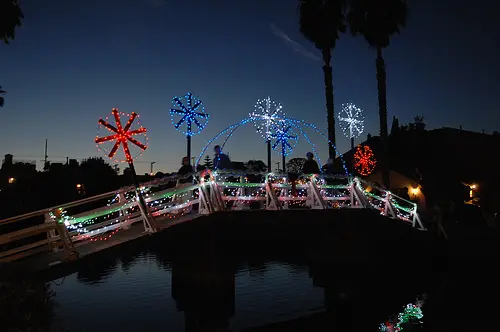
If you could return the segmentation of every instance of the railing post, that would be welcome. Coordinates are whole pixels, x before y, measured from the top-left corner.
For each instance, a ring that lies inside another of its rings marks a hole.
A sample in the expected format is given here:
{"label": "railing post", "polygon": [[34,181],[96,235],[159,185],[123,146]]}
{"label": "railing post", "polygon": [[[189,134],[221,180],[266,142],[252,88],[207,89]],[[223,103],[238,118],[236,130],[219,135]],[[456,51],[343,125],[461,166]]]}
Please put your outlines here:
{"label": "railing post", "polygon": [[[244,210],[248,209],[248,204],[247,204],[243,201],[236,200],[234,204],[233,205],[233,209],[236,210]],[[246,196],[246,189],[243,187],[241,187],[237,189],[237,197],[242,196]],[[239,178],[239,183],[243,184],[244,183],[244,178],[245,177],[241,176]]]}
{"label": "railing post", "polygon": [[308,187],[308,203],[309,201],[309,194],[311,194],[310,205],[311,209],[325,209],[326,207],[326,203],[323,197],[319,188],[319,186],[318,188],[314,182],[315,176],[314,174],[310,179]]}
{"label": "railing post", "polygon": [[397,218],[397,217],[394,211],[392,204],[390,200],[392,195],[390,191],[386,191],[386,195],[385,200],[383,215],[385,216],[389,216],[389,213],[391,218]]}
{"label": "railing post", "polygon": [[156,226],[156,224],[151,214],[148,210],[147,204],[144,200],[144,204],[141,204],[141,198],[139,192],[140,188],[137,188],[135,192],[136,194],[137,205],[138,205],[143,221],[145,232],[153,233],[157,231]]}
{"label": "railing post", "polygon": [[267,181],[266,182],[266,209],[269,210],[281,210],[281,206],[279,201],[277,197],[271,182]]}
{"label": "railing post", "polygon": [[[53,239],[56,237],[56,231],[55,229],[51,229],[51,230],[47,232],[47,236],[49,248],[50,248],[50,252],[57,252],[60,250],[59,245],[56,245],[58,241]],[[53,218],[50,215],[50,213],[45,213],[44,215],[45,219],[44,223],[47,224],[53,224],[54,222]]]}
{"label": "railing post", "polygon": [[[417,211],[417,204],[415,204],[413,210],[413,224],[412,222],[413,227],[419,226],[419,230],[426,230],[421,221]],[[443,228],[444,235],[447,240],[447,236],[446,231],[445,233]]]}
{"label": "railing post", "polygon": [[[121,191],[120,191],[118,195],[118,200],[119,204],[123,207],[127,202],[125,195],[125,192]],[[131,226],[128,222],[128,219],[124,219],[126,220],[122,220],[121,224],[122,224],[121,228],[124,230],[127,230],[131,228]],[[120,212],[121,216],[125,216],[127,213],[127,209],[125,208],[121,209],[120,208]]]}
{"label": "railing post", "polygon": [[355,182],[353,177],[350,181],[349,185],[350,203],[351,207],[354,207],[355,203],[354,199],[355,197],[355,191],[354,193],[355,187]]}
{"label": "railing post", "polygon": [[62,219],[62,209],[56,209],[52,211],[54,216],[53,221],[63,244],[65,255],[65,260],[68,261],[74,260],[79,258],[79,254],[76,250],[73,243],[66,226]]}
{"label": "railing post", "polygon": [[212,205],[209,201],[209,195],[207,192],[206,183],[205,185],[204,178],[202,181],[202,175],[200,175],[199,191],[198,199],[199,203],[198,204],[199,208],[198,209],[198,214],[205,215],[207,215],[213,212]]}

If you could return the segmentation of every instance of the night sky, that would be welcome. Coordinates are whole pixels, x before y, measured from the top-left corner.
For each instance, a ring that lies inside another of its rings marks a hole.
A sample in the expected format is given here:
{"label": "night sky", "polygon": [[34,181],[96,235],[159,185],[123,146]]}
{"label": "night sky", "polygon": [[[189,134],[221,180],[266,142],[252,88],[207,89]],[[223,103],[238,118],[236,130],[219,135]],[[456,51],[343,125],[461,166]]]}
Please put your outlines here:
{"label": "night sky", "polygon": [[[139,173],[149,172],[149,161],[156,161],[155,170],[172,172],[177,169],[185,152],[185,139],[171,124],[169,111],[172,97],[191,91],[201,99],[211,118],[205,130],[193,139],[193,155],[198,155],[207,140],[226,127],[242,119],[252,110],[257,99],[269,96],[280,102],[289,116],[306,120],[326,130],[326,116],[322,64],[312,43],[304,39],[298,31],[296,1],[276,0],[263,1],[149,0],[89,0],[85,1],[39,0],[23,0],[22,5],[25,16],[24,25],[17,30],[16,39],[9,45],[0,45],[0,83],[7,92],[5,106],[1,109],[0,154],[11,153],[19,159],[43,160],[45,137],[49,141],[48,160],[63,162],[67,157],[78,158],[104,155],[97,151],[93,140],[97,132],[97,121],[116,107],[125,112],[137,112],[148,131],[149,147],[136,166]],[[403,123],[422,113],[429,128],[462,126],[467,130],[492,132],[500,129],[500,84],[500,31],[497,24],[500,11],[494,0],[479,1],[476,6],[465,0],[411,1],[408,25],[386,51],[389,120],[395,114]],[[333,73],[336,114],[342,103],[350,101],[363,109],[366,117],[364,139],[367,133],[378,134],[378,112],[375,70],[375,52],[368,48],[364,40],[346,34],[341,36],[333,55]],[[225,149],[233,161],[266,160],[265,145],[251,125],[235,132]],[[317,135],[311,135],[324,162],[327,157],[327,143]],[[337,125],[337,146],[342,153],[349,144]],[[303,138],[293,154],[301,157],[310,149]],[[280,161],[280,156],[275,153],[273,159]]]}

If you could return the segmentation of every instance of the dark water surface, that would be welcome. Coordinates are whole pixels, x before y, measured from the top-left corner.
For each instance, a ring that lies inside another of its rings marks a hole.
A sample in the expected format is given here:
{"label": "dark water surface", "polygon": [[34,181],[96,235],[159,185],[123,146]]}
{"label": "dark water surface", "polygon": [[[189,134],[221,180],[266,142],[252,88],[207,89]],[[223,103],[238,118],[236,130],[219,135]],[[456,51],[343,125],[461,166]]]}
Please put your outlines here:
{"label": "dark water surface", "polygon": [[[392,257],[376,262],[352,258],[346,248],[352,240],[351,236],[334,240],[348,243],[335,249],[343,252],[350,258],[325,262],[318,250],[322,241],[335,241],[324,236],[324,228],[309,229],[306,235],[297,230],[283,229],[262,229],[240,229],[240,235],[234,235],[234,229],[200,227],[180,230],[133,243],[90,259],[74,273],[50,282],[56,293],[57,325],[73,331],[239,331],[278,322],[283,322],[305,317],[305,325],[280,326],[282,331],[379,331],[381,323],[386,323],[389,332],[406,305],[415,304],[421,307],[423,316],[404,325],[404,331],[478,331],[487,326],[489,331],[496,326],[498,272],[486,262],[458,263],[456,268],[451,268],[452,263],[432,262],[409,242],[406,247],[394,243],[394,250],[403,252],[398,258]],[[366,247],[362,252],[370,253],[374,248]],[[298,241],[299,237],[310,240]]]}

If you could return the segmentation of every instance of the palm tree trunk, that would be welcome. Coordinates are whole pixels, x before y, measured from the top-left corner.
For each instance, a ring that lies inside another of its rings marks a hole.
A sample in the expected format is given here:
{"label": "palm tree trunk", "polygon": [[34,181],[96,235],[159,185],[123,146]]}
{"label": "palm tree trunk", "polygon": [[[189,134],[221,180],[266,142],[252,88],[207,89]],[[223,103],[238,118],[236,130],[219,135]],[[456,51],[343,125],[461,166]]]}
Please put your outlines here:
{"label": "palm tree trunk", "polygon": [[3,107],[4,105],[4,99],[3,95],[7,94],[6,93],[6,91],[2,90],[0,85],[0,107]]}
{"label": "palm tree trunk", "polygon": [[333,83],[332,78],[331,55],[331,49],[326,49],[322,52],[324,64],[323,69],[324,73],[325,91],[327,114],[328,138],[331,143],[328,144],[329,150],[329,157],[334,159],[336,156],[334,147],[336,143],[335,136],[335,127],[334,106],[334,102]]}
{"label": "palm tree trunk", "polygon": [[377,50],[376,69],[378,92],[379,112],[381,147],[381,151],[382,155],[380,159],[382,169],[383,183],[387,190],[390,188],[390,183],[388,155],[388,135],[387,112],[386,76],[385,63],[382,54],[382,48],[378,46]]}

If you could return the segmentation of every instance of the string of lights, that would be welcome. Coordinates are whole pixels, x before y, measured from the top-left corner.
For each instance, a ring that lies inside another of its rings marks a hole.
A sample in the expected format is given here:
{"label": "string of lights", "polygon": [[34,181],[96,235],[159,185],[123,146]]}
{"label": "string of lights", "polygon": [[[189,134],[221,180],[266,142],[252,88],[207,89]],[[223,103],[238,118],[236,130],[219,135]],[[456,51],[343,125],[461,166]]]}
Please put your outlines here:
{"label": "string of lights", "polygon": [[[309,186],[310,179],[301,175],[295,182],[297,190],[296,196],[291,194],[291,183],[285,175],[274,173],[230,171],[220,171],[211,173],[221,191],[224,202],[235,201],[244,204],[250,204],[254,202],[262,203],[266,196],[266,181],[271,183],[277,197],[290,207],[304,207],[310,197]],[[64,223],[70,233],[77,237],[90,239],[107,240],[117,233],[121,226],[130,220],[140,216],[135,192],[131,190],[123,193],[124,201],[120,201],[120,194],[115,194],[104,207],[84,216],[72,217],[68,216],[66,211],[61,212],[60,222]],[[182,188],[171,188],[161,191],[155,191],[154,186],[160,186],[175,179],[187,178],[193,175],[196,183],[200,181],[200,173],[194,173],[182,176],[170,176],[155,181],[149,186],[142,185],[139,189],[146,199],[148,208],[154,216],[164,215],[171,220],[189,213],[192,205],[198,202],[200,184],[195,184]],[[314,176],[313,181],[330,207],[337,208],[351,204],[350,197],[351,180],[344,176]],[[364,193],[372,207],[384,213],[388,195],[390,203],[399,219],[409,221],[416,212],[416,204],[403,199],[388,192],[382,192],[378,196],[371,187],[369,191],[361,185],[361,181],[355,181],[355,185]],[[326,178],[342,180],[342,184],[327,184]],[[253,181],[257,182],[248,181],[251,176]]]}
{"label": "string of lights", "polygon": [[[206,113],[202,101],[190,92],[189,92],[183,97],[174,96],[172,100],[173,108],[170,109],[171,119],[174,128],[180,132],[185,136],[193,136],[199,134],[206,126],[210,116]],[[193,131],[193,125],[195,125],[197,129]]]}
{"label": "string of lights", "polygon": [[374,154],[371,148],[367,145],[362,146],[358,145],[354,154],[354,167],[357,172],[362,176],[367,176],[371,174],[374,170],[376,166],[377,162],[375,158]]}

